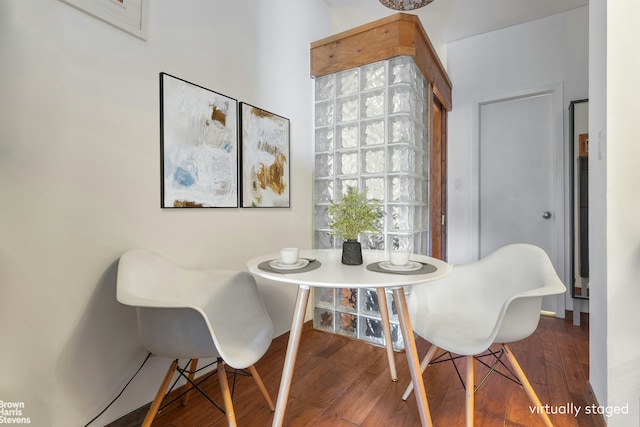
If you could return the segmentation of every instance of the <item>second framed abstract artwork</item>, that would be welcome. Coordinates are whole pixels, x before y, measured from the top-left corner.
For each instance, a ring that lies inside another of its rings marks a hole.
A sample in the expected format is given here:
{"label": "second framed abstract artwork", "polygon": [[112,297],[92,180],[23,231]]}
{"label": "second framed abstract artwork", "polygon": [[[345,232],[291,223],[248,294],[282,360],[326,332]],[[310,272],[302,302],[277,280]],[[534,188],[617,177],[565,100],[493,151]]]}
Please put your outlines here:
{"label": "second framed abstract artwork", "polygon": [[245,103],[240,103],[241,168],[241,207],[290,207],[290,123],[288,119]]}

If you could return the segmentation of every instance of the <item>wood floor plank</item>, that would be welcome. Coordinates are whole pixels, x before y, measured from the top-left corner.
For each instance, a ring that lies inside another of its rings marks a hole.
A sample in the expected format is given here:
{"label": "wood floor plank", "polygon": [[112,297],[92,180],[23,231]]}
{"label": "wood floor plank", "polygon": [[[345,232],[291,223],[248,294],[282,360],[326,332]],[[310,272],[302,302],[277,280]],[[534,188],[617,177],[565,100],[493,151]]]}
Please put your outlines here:
{"label": "wood floor plank", "polygon": [[[401,398],[410,379],[405,353],[395,353],[399,379],[396,383],[390,380],[385,350],[356,340],[315,330],[307,323],[304,327],[284,423],[288,427],[377,427],[381,426],[408,427],[420,426],[420,419],[414,394],[405,402]],[[537,330],[531,337],[510,346],[543,404],[553,411],[550,417],[556,427],[600,427],[604,425],[600,418],[584,414],[584,406],[596,403],[588,383],[588,316],[584,317],[581,326],[572,326],[572,313],[566,313],[566,320],[542,316]],[[539,416],[531,412],[529,398],[522,387],[493,373],[475,395],[475,427],[509,426],[532,427],[544,425]],[[428,367],[423,375],[434,426],[459,427],[465,426],[464,391],[451,361]],[[177,403],[163,410],[153,423],[153,427],[209,427],[226,425],[225,416],[197,393],[193,393],[187,408]],[[273,415],[252,379],[240,376],[237,380],[234,395],[234,405],[238,426],[263,427],[271,425]],[[282,371],[288,335],[275,338],[267,354],[256,365],[268,391],[275,402]],[[221,402],[218,381],[214,376],[203,387],[217,402]],[[564,405],[581,406],[581,414],[557,413]],[[425,354],[431,344],[417,338],[420,357]],[[464,379],[464,363],[457,361]],[[480,378],[487,368],[479,367]]]}

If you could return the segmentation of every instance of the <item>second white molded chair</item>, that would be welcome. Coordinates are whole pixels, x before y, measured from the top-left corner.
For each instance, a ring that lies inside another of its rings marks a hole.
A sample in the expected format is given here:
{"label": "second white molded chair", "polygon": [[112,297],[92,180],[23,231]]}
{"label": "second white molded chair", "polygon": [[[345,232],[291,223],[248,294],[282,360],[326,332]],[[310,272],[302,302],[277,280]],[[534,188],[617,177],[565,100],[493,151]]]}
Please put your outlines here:
{"label": "second white molded chair", "polygon": [[[547,426],[552,425],[538,398],[507,344],[526,338],[534,332],[539,322],[542,297],[564,293],[566,288],[557,275],[549,258],[541,248],[526,244],[513,244],[501,248],[481,260],[467,264],[454,266],[450,275],[440,280],[424,285],[412,287],[408,300],[408,306],[414,332],[432,345],[421,364],[422,372],[426,369],[438,349],[464,356],[466,360],[466,423],[468,427],[473,426],[473,420],[476,365],[474,357],[483,354],[494,343],[500,344],[515,375],[526,391]],[[412,390],[411,383],[402,397],[405,401]]]}
{"label": "second white molded chair", "polygon": [[247,369],[257,384],[272,411],[274,406],[258,374],[253,365],[263,356],[271,344],[273,336],[273,326],[257,288],[255,280],[249,273],[223,270],[196,270],[179,267],[156,253],[143,249],[134,249],[123,254],[119,261],[117,283],[117,298],[120,303],[137,308],[138,328],[142,343],[152,353],[173,360],[142,425],[146,427],[152,423],[176,370],[181,371],[178,365],[178,358],[191,359],[191,366],[185,378],[192,384],[199,359],[218,358],[217,369],[225,410],[229,426],[235,426],[236,422],[224,365],[239,370]]}

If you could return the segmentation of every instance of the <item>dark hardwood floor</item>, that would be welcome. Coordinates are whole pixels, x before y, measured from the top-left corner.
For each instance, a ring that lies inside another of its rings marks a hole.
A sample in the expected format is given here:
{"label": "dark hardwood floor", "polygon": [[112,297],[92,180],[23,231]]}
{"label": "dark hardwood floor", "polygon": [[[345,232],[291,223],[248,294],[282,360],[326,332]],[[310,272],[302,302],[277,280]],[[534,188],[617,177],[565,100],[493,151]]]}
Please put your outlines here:
{"label": "dark hardwood floor", "polygon": [[[391,382],[384,349],[343,337],[313,330],[308,322],[303,333],[285,418],[285,426],[344,427],[421,426],[414,394],[405,402],[400,399],[410,378],[404,353],[396,353],[399,381]],[[568,312],[565,320],[542,316],[538,330],[530,338],[510,345],[543,405],[549,404],[550,418],[556,427],[604,427],[603,419],[583,413],[585,407],[596,403],[588,383],[588,317],[584,315],[581,327],[572,326],[572,314]],[[544,425],[540,418],[530,410],[530,403],[524,388],[494,373],[476,394],[475,426],[514,426],[531,427]],[[451,362],[429,366],[424,376],[434,426],[456,427],[465,425],[464,391]],[[153,423],[153,427],[225,426],[225,416],[195,392],[186,408],[174,403],[163,410]],[[237,382],[234,397],[234,405],[239,426],[270,426],[273,416],[252,380],[241,376]],[[256,366],[275,403],[288,338],[286,334],[275,339],[267,354]],[[217,376],[213,376],[203,386],[217,402],[221,402]],[[427,351],[429,344],[419,338],[418,347],[420,358]],[[576,417],[574,407],[582,409]],[[485,368],[480,366],[480,376]],[[572,413],[558,413],[568,410]]]}

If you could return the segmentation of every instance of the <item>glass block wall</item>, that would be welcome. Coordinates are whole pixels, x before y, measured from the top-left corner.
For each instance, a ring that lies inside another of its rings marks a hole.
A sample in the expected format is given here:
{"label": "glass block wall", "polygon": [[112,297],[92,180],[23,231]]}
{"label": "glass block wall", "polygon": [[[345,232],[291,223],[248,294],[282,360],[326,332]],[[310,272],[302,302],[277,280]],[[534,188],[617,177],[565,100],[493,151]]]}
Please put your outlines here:
{"label": "glass block wall", "polygon": [[[364,340],[375,345],[384,346],[385,342],[380,314],[378,297],[375,289],[325,288],[314,288],[314,303],[313,324],[315,329],[322,330]],[[394,349],[399,350],[404,349],[403,337],[400,331],[398,318],[391,292],[387,292],[387,305],[390,318],[392,340]]]}
{"label": "glass block wall", "polygon": [[[359,239],[364,249],[386,250],[399,248],[422,254],[429,254],[429,214],[428,205],[429,183],[428,141],[430,101],[428,83],[410,56],[401,56],[317,78],[315,82],[315,172],[314,205],[314,244],[316,248],[340,248],[343,242],[331,236],[327,211],[331,201],[339,199],[345,192],[347,186],[356,186],[362,190],[366,189],[368,197],[382,200],[386,214],[381,234],[363,233]],[[382,338],[376,303],[367,308],[376,291],[351,291],[353,303],[347,306],[342,304],[344,290],[337,289],[330,295],[315,296],[314,325],[319,328],[379,343]],[[390,304],[390,315],[395,317],[395,308]],[[402,337],[393,345],[402,348]],[[397,324],[392,323],[392,329],[397,331]]]}

